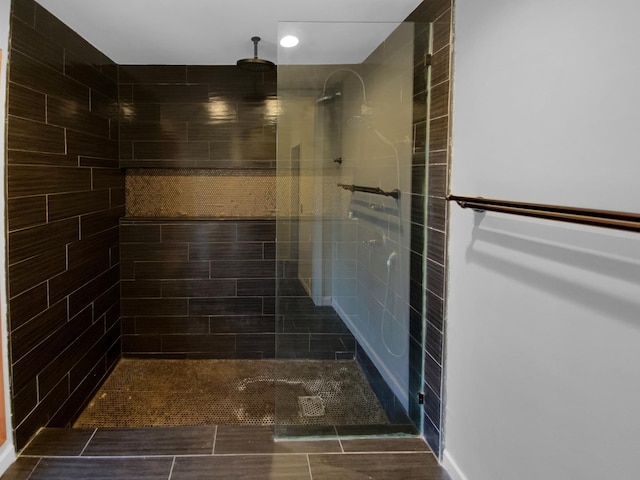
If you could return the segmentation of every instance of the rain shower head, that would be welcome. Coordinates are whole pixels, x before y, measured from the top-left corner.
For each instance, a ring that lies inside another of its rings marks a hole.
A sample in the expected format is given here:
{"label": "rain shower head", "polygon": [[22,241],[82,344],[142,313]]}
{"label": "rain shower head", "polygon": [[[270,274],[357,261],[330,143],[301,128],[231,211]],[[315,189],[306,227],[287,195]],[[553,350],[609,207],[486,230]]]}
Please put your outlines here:
{"label": "rain shower head", "polygon": [[273,62],[266,60],[258,58],[258,43],[262,38],[255,36],[250,39],[254,44],[254,57],[250,58],[242,59],[237,61],[237,66],[245,70],[256,72],[264,72],[272,70],[276,66]]}

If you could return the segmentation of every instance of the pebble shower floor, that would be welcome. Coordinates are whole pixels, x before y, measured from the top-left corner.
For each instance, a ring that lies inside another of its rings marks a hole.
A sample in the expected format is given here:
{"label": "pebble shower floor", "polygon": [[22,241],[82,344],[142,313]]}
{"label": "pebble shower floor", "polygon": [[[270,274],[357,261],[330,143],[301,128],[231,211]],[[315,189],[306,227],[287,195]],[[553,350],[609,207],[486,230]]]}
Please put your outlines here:
{"label": "pebble shower floor", "polygon": [[[125,427],[203,425],[340,425],[388,424],[389,421],[355,361],[351,360],[329,361],[301,360],[174,360],[122,359],[74,424],[74,428],[95,427]],[[323,409],[314,408],[314,414],[308,414],[309,398]]]}

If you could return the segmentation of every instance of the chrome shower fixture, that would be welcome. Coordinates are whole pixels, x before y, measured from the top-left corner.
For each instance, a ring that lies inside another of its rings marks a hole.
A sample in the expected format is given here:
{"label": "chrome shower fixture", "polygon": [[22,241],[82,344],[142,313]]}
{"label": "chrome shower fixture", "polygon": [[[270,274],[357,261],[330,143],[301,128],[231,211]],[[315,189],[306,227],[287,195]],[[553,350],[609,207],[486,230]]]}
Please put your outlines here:
{"label": "chrome shower fixture", "polygon": [[341,93],[337,92],[333,95],[327,95],[327,85],[330,78],[337,73],[342,72],[348,72],[354,74],[359,80],[361,84],[363,93],[363,106],[366,110],[369,108],[367,104],[366,95],[366,90],[364,81],[362,77],[359,73],[354,70],[346,68],[343,68],[332,71],[326,78],[323,85],[323,89],[321,94],[315,102],[319,103],[335,96],[336,95],[341,95]]}
{"label": "chrome shower fixture", "polygon": [[319,97],[315,100],[317,104],[327,101],[335,99],[337,97],[339,97],[343,94],[339,91],[338,91],[334,93],[324,93]]}

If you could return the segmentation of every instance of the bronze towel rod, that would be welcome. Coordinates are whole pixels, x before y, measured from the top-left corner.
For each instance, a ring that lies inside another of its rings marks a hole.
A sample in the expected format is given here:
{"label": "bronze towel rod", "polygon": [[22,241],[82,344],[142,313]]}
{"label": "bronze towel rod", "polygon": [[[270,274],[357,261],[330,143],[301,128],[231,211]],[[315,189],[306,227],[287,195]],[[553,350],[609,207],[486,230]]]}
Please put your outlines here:
{"label": "bronze towel rod", "polygon": [[543,204],[527,203],[475,197],[468,197],[449,195],[446,199],[457,202],[463,208],[471,208],[475,210],[486,210],[512,214],[588,225],[623,230],[640,232],[640,214],[614,211],[600,210]]}
{"label": "bronze towel rod", "polygon": [[352,192],[362,192],[369,193],[386,196],[389,196],[395,199],[398,199],[400,195],[400,191],[397,189],[390,191],[385,191],[378,187],[369,187],[353,185],[343,184],[339,183],[338,186],[343,188]]}

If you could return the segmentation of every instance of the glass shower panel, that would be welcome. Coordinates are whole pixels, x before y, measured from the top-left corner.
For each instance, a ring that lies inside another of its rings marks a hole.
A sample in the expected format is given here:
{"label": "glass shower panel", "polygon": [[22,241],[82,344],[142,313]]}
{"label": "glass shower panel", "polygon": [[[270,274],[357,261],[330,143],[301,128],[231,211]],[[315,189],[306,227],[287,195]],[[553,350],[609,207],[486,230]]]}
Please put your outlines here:
{"label": "glass shower panel", "polygon": [[279,38],[292,34],[301,39],[297,48],[278,48],[278,94],[279,102],[277,172],[277,221],[276,356],[283,369],[293,369],[294,374],[276,380],[276,434],[285,436],[309,433],[356,433],[416,432],[408,414],[410,385],[421,384],[421,353],[410,349],[409,300],[409,275],[413,131],[414,25],[410,23],[395,24],[303,23],[288,22],[279,24]]}

